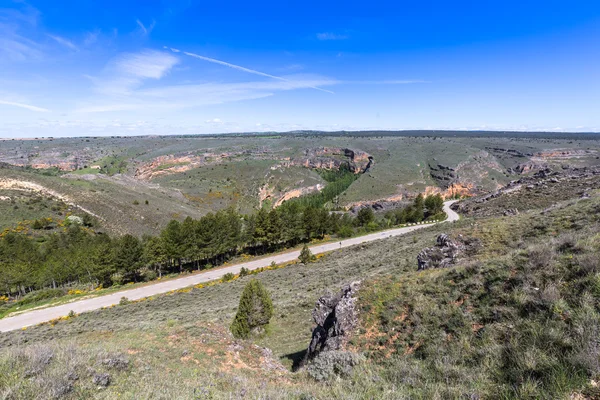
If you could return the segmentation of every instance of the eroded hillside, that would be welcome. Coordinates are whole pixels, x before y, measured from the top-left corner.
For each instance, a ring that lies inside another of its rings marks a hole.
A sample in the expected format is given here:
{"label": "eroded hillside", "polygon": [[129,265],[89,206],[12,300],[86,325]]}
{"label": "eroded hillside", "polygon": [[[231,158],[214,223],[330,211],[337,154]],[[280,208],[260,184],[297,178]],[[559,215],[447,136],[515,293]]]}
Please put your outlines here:
{"label": "eroded hillside", "polygon": [[[544,169],[579,168],[598,164],[598,143],[593,140],[574,140],[555,138],[481,137],[464,137],[447,135],[414,136],[357,134],[351,136],[298,134],[207,137],[198,136],[134,137],[10,140],[0,141],[0,161],[6,166],[0,170],[3,179],[39,185],[55,199],[66,202],[79,211],[95,215],[104,229],[112,232],[133,234],[156,233],[171,219],[183,220],[187,216],[196,217],[231,206],[245,213],[252,213],[262,206],[275,207],[290,199],[322,190],[327,185],[318,171],[347,167],[359,177],[327,207],[348,208],[379,203],[386,207],[412,198],[419,193],[441,193],[448,198],[483,194],[497,190],[512,181]],[[27,218],[52,217],[41,210],[38,214],[28,213]],[[8,188],[0,188],[0,196],[9,197]],[[2,229],[14,226],[12,222],[2,221]]]}

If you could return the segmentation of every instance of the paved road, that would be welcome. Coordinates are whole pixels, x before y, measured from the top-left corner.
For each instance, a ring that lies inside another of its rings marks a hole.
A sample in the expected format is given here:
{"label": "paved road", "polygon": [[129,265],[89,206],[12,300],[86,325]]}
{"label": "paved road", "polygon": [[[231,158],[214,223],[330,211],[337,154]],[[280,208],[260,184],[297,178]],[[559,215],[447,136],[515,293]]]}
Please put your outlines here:
{"label": "paved road", "polygon": [[[294,260],[298,258],[300,251],[292,251],[257,260],[208,271],[171,280],[156,283],[133,289],[120,291],[113,294],[86,299],[58,306],[28,312],[12,317],[0,319],[0,332],[15,330],[45,322],[68,314],[71,310],[78,313],[95,310],[119,303],[122,296],[131,300],[135,300],[219,279],[227,273],[238,274],[242,267],[252,270],[267,266],[274,262],[278,264]],[[347,239],[340,242],[330,243],[310,247],[313,254],[317,254],[376,240],[405,234],[431,225],[433,224],[423,224],[388,230],[383,232],[379,232],[360,237]],[[444,210],[448,216],[447,221],[455,221],[460,218],[449,206],[456,201],[449,201],[444,203]]]}

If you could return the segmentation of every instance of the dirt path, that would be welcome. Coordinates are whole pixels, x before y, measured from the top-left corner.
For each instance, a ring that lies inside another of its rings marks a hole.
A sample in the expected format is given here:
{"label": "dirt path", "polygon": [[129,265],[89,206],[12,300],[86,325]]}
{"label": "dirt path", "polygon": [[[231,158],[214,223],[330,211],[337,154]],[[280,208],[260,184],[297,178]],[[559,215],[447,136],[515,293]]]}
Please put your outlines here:
{"label": "dirt path", "polygon": [[[27,312],[16,316],[0,319],[0,332],[15,330],[45,322],[66,315],[71,311],[79,313],[98,309],[119,303],[122,296],[131,300],[135,300],[160,294],[202,283],[219,279],[227,273],[238,274],[242,267],[252,270],[267,266],[274,262],[278,264],[294,260],[298,258],[300,251],[292,251],[257,260],[208,271],[172,280],[157,283],[134,289],[120,291],[113,294],[82,300],[58,306]],[[377,240],[406,234],[425,227],[432,226],[432,224],[423,224],[388,230],[354,238],[347,239],[339,242],[317,245],[310,248],[314,255]],[[444,202],[444,210],[449,217],[445,222],[453,222],[459,219],[459,215],[449,208],[455,201]]]}

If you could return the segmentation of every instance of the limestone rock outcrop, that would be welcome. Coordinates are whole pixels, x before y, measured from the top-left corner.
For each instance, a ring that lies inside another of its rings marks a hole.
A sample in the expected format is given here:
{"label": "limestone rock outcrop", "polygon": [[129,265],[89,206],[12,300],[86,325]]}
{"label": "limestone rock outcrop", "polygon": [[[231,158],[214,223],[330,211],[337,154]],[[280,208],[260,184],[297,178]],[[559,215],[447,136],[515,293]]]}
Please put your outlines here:
{"label": "limestone rock outcrop", "polygon": [[353,331],[356,327],[358,320],[358,315],[355,296],[360,286],[360,281],[356,281],[344,286],[338,293],[334,294],[330,292],[319,298],[312,313],[313,318],[317,326],[313,331],[312,338],[305,356],[302,365],[316,357],[319,353],[343,349]]}
{"label": "limestone rock outcrop", "polygon": [[445,268],[453,265],[457,263],[460,257],[464,254],[468,255],[477,251],[481,244],[479,239],[465,238],[461,235],[455,240],[451,239],[447,234],[440,234],[437,238],[435,247],[425,248],[417,255],[418,271],[435,268]]}
{"label": "limestone rock outcrop", "polygon": [[444,268],[454,264],[461,250],[460,244],[450,239],[448,235],[442,234],[437,237],[436,247],[424,248],[417,256],[418,266],[418,270],[424,270],[434,268]]}

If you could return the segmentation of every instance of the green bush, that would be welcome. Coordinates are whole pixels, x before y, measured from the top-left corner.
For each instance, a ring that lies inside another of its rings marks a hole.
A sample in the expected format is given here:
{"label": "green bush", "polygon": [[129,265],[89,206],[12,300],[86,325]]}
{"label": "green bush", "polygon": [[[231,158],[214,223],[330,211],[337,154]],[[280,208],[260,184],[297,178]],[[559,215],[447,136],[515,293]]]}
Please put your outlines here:
{"label": "green bush", "polygon": [[334,376],[347,377],[350,375],[354,367],[364,360],[364,357],[355,353],[343,351],[328,351],[321,353],[311,361],[311,362],[307,367],[307,373],[313,378],[318,381],[323,381],[328,380]]}
{"label": "green bush", "polygon": [[247,339],[251,334],[260,333],[269,322],[273,314],[273,306],[271,298],[268,292],[258,280],[252,279],[245,287],[242,293],[237,313],[230,327],[231,331],[235,338]]}
{"label": "green bush", "polygon": [[299,261],[305,264],[307,264],[313,261],[314,261],[315,257],[310,250],[306,244],[305,244],[302,249],[299,256]]}
{"label": "green bush", "polygon": [[236,276],[232,273],[230,272],[223,275],[222,280],[223,281],[225,282],[233,280],[235,277]]}
{"label": "green bush", "polygon": [[337,232],[337,236],[341,238],[347,238],[352,237],[354,233],[353,229],[349,226],[346,225],[341,227],[340,228]]}
{"label": "green bush", "polygon": [[374,221],[375,217],[373,210],[371,207],[365,207],[360,209],[357,215],[356,220],[359,226],[364,226]]}
{"label": "green bush", "polygon": [[242,277],[246,276],[250,274],[250,272],[247,268],[243,267],[242,267],[240,271],[239,276]]}
{"label": "green bush", "polygon": [[157,275],[156,271],[152,270],[149,269],[149,270],[144,271],[142,275],[143,275],[143,280],[147,282],[156,280],[158,277],[158,273]]}
{"label": "green bush", "polygon": [[56,298],[60,297],[66,294],[63,289],[43,289],[28,294],[18,301],[19,305],[24,305],[44,300]]}
{"label": "green bush", "polygon": [[366,230],[369,232],[373,232],[376,231],[380,229],[380,227],[378,223],[374,221],[370,221],[366,226]]}

